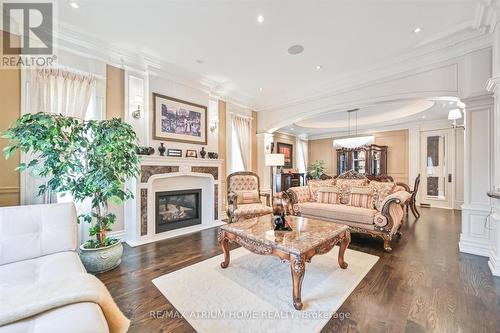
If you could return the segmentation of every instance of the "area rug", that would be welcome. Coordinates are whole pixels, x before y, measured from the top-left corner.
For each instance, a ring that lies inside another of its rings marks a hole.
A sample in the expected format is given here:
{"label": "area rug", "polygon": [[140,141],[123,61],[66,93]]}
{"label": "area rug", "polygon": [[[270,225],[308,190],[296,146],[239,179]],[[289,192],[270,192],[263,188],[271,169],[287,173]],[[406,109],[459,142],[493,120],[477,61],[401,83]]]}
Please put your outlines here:
{"label": "area rug", "polygon": [[222,270],[220,263],[224,257],[220,255],[152,280],[155,285],[177,310],[150,314],[160,320],[167,320],[171,318],[185,318],[198,333],[242,332],[283,332],[290,333],[319,332],[332,317],[344,318],[349,315],[336,312],[341,305],[378,260],[379,257],[348,249],[345,254],[345,260],[349,265],[347,269],[340,269],[337,262],[338,246],[327,254],[314,256],[311,263],[306,263],[306,270],[302,288],[302,301],[304,305],[302,311],[295,310],[292,303],[292,289],[290,267],[288,263],[283,263],[277,257],[256,255],[242,248],[231,251],[231,261],[228,268]]}

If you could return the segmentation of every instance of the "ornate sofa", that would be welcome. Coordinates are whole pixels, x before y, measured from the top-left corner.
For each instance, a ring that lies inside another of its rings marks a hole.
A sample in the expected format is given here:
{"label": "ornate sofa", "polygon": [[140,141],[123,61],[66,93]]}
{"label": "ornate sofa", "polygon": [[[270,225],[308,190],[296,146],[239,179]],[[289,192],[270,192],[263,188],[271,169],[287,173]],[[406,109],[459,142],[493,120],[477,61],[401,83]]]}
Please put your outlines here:
{"label": "ornate sofa", "polygon": [[[298,216],[309,217],[349,225],[352,231],[363,233],[382,238],[384,242],[384,249],[388,252],[392,251],[390,242],[395,235],[400,235],[399,230],[401,226],[404,214],[404,204],[410,199],[411,195],[407,190],[409,186],[400,183],[371,181],[364,176],[353,171],[347,171],[334,179],[310,180],[308,186],[292,187],[287,192],[290,201],[292,213]],[[366,199],[363,204],[356,204],[361,196],[354,197],[354,192],[367,195],[361,197]],[[340,198],[332,201],[328,198],[331,193]]]}
{"label": "ornate sofa", "polygon": [[[229,219],[229,223],[236,222],[240,219],[256,217],[272,213],[272,209],[270,201],[270,193],[260,193],[260,181],[257,174],[247,171],[237,172],[227,175],[227,215]],[[263,204],[260,199],[262,196],[266,197],[266,204]]]}

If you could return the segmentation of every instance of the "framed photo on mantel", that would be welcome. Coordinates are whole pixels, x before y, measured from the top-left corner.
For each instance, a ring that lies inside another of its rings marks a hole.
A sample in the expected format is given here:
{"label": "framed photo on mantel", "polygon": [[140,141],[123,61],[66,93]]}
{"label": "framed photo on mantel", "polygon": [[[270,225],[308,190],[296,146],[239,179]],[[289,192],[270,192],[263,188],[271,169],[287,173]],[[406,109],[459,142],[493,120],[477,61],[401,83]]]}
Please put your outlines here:
{"label": "framed photo on mantel", "polygon": [[157,140],[168,141],[172,141],[188,143],[206,145],[207,143],[207,107],[193,103],[155,93],[153,93],[153,138]]}

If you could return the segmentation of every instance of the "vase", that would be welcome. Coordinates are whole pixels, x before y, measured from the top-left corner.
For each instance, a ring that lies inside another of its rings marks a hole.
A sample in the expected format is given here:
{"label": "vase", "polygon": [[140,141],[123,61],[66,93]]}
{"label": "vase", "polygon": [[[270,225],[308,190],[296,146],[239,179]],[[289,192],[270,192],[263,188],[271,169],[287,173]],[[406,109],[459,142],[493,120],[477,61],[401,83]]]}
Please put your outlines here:
{"label": "vase", "polygon": [[160,156],[164,156],[164,154],[166,150],[166,148],[165,148],[163,143],[160,143],[160,147],[159,145],[158,150],[160,154]]}
{"label": "vase", "polygon": [[207,153],[204,148],[203,146],[200,152],[200,157],[204,159]]}
{"label": "vase", "polygon": [[98,273],[108,271],[118,266],[121,262],[123,251],[123,247],[120,241],[109,246],[104,247],[100,248],[84,248],[83,243],[80,247],[79,254],[83,264],[89,273]]}

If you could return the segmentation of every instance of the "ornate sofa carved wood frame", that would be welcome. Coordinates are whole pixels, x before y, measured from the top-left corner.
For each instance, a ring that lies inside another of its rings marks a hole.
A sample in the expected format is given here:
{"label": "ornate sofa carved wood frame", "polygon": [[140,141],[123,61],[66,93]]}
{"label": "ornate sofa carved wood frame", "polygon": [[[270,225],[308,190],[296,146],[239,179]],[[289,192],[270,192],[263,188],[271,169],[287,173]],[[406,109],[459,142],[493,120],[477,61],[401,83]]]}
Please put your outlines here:
{"label": "ornate sofa carved wood frame", "polygon": [[[384,242],[384,249],[387,253],[392,251],[391,242],[394,236],[401,237],[400,229],[401,223],[398,230],[394,232],[394,222],[390,212],[390,205],[395,204],[400,205],[405,204],[398,198],[389,198],[385,203],[381,209],[380,213],[387,219],[387,224],[382,227],[375,225],[373,230],[355,226],[349,226],[352,232],[367,234],[373,237],[380,237]],[[336,179],[368,179],[367,177],[352,170],[350,170],[336,177]],[[299,202],[297,195],[291,187],[287,192],[287,196],[292,206]],[[301,216],[301,212],[291,208],[292,213],[297,216]],[[405,188],[409,192],[409,185],[402,183],[395,183]]]}
{"label": "ornate sofa carved wood frame", "polygon": [[[235,176],[251,176],[257,178],[257,190],[259,194],[259,197],[266,197],[266,205],[271,207],[270,197],[270,193],[262,193],[260,190],[260,179],[258,175],[252,172],[248,171],[243,171],[239,172],[235,172],[228,175],[226,183],[227,187],[227,215],[229,220],[228,223],[236,222],[233,212],[239,207],[237,201],[238,197],[236,193],[231,192],[231,178]],[[252,215],[245,215],[245,218],[249,218],[256,217],[260,216],[262,214],[254,214]]]}

